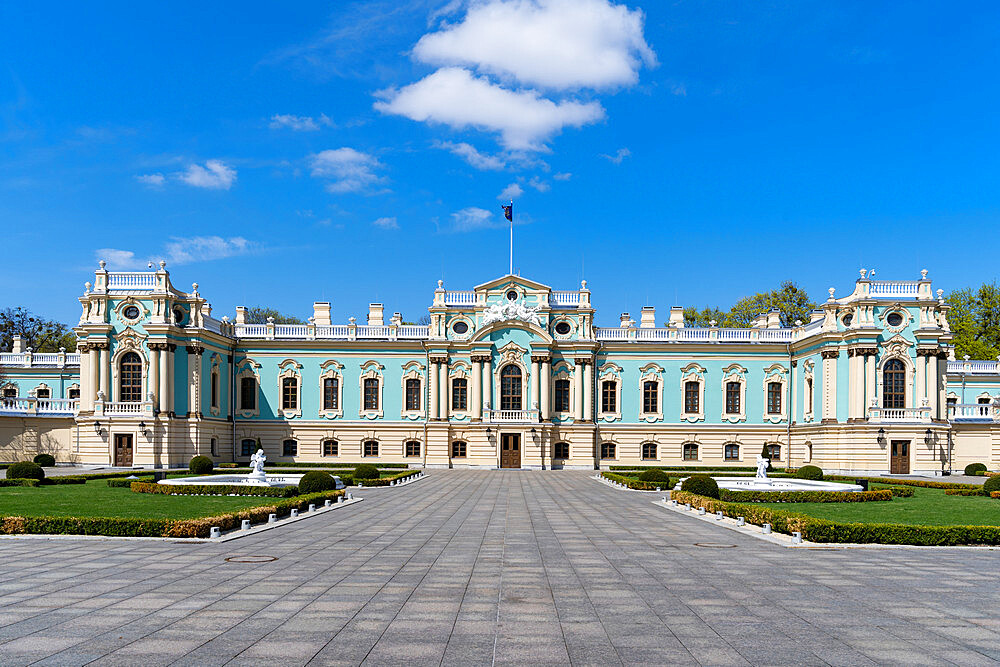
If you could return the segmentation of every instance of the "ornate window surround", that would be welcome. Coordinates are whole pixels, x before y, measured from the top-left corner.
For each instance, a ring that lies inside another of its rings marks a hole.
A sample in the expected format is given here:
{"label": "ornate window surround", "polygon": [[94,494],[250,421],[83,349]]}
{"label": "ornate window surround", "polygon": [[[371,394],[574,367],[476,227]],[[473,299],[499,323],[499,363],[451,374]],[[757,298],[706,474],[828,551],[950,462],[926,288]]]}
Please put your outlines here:
{"label": "ornate window surround", "polygon": [[[447,327],[448,337],[453,340],[464,341],[469,339],[475,335],[476,327],[474,319],[464,314],[456,314],[447,321]],[[459,321],[467,323],[468,329],[465,333],[461,334],[456,333],[453,328],[454,324]]]}
{"label": "ornate window surround", "polygon": [[[456,419],[464,419],[470,416],[469,413],[472,403],[471,389],[472,381],[472,375],[471,366],[464,361],[458,361],[450,366],[448,373],[447,395],[447,399],[449,407],[449,414]],[[466,410],[456,410],[452,403],[453,393],[453,381],[456,379],[466,379]]]}
{"label": "ornate window surround", "polygon": [[[384,389],[383,374],[384,367],[375,360],[368,360],[362,364],[360,368],[361,372],[359,376],[359,416],[363,419],[377,419],[383,417],[383,393]],[[364,400],[364,379],[376,379],[378,383],[377,400],[378,410],[366,410]],[[373,439],[375,438],[365,438],[365,440]]]}
{"label": "ornate window surround", "polygon": [[[401,397],[400,414],[402,419],[413,420],[423,419],[424,413],[425,400],[424,391],[424,378],[425,366],[416,361],[410,361],[402,367],[402,373],[400,381],[401,385]],[[418,402],[416,410],[407,410],[406,405],[406,385],[408,380],[414,380],[418,381]],[[381,395],[380,397],[380,408],[381,406]]]}
{"label": "ornate window surround", "polygon": [[[600,421],[609,422],[620,421],[622,418],[622,404],[621,397],[623,368],[612,362],[608,362],[600,367],[598,374],[597,395],[595,399],[597,403],[599,418]],[[612,412],[603,412],[603,383],[606,381],[611,381],[615,383],[615,404],[616,410]]]}
{"label": "ornate window surround", "polygon": [[15,398],[20,396],[19,389],[19,385],[12,381],[8,381],[2,385],[0,385],[0,396],[4,390],[13,389],[13,397]]}
{"label": "ornate window surround", "polygon": [[[284,418],[288,418],[301,417],[303,400],[302,391],[301,370],[303,366],[292,359],[285,359],[278,366],[279,371],[277,377],[278,398],[276,411],[278,415]],[[295,382],[297,398],[296,403],[296,408],[292,409],[286,409],[282,407],[283,387],[283,380],[287,378],[293,378]]]}
{"label": "ornate window surround", "polygon": [[[552,414],[559,419],[564,420],[571,418],[574,413],[576,384],[573,380],[575,367],[571,366],[566,360],[560,360],[552,365],[552,374],[550,384],[550,392],[549,403],[552,407]],[[569,406],[569,411],[556,411],[555,390],[556,380],[565,380],[569,381],[569,391],[570,395]]]}
{"label": "ornate window surround", "polygon": [[[143,302],[133,296],[128,296],[115,305],[114,311],[118,320],[128,326],[132,326],[146,319],[151,315],[151,311],[147,308]],[[126,318],[123,311],[130,306],[136,306],[140,313],[138,318]]]}
{"label": "ornate window surround", "polygon": [[[222,357],[216,352],[212,352],[210,356],[209,395],[209,408],[210,414],[217,417],[221,414],[222,396],[222,388],[221,365]],[[212,385],[212,378],[214,378],[217,391],[217,395],[213,396],[211,391]],[[211,404],[214,398],[215,405]]]}
{"label": "ornate window surround", "polygon": [[[558,317],[551,318],[548,324],[549,332],[552,337],[557,340],[570,340],[575,338],[578,328],[578,324],[573,318],[565,316],[556,316]],[[556,331],[556,327],[560,322],[565,322],[570,326],[570,330],[565,334],[558,334]]]}
{"label": "ornate window surround", "polygon": [[[664,369],[657,364],[651,362],[639,369],[640,375],[637,389],[639,402],[638,404],[639,416],[639,420],[645,422],[655,422],[663,420],[663,377]],[[644,405],[643,396],[643,386],[646,381],[651,381],[657,384],[657,411],[653,413],[647,413],[643,412]]]}
{"label": "ornate window surround", "polygon": [[117,342],[114,352],[111,358],[111,367],[110,390],[114,398],[106,397],[105,400],[121,400],[118,396],[120,389],[120,365],[121,357],[130,351],[136,353],[141,360],[142,368],[142,390],[141,395],[145,401],[150,392],[149,383],[150,372],[148,355],[145,350],[143,344],[147,337],[131,328],[127,328],[114,336]]}
{"label": "ornate window surround", "polygon": [[[746,376],[747,372],[746,368],[737,363],[733,363],[723,369],[723,376],[721,381],[722,399],[722,410],[721,419],[726,422],[732,423],[745,422],[747,418],[746,415],[746,391],[747,381]],[[726,399],[727,385],[731,382],[735,382],[740,385],[739,396],[739,405],[740,409],[738,413],[726,413]]]}
{"label": "ornate window surround", "polygon": [[[662,446],[654,439],[645,439],[639,445],[639,451],[640,459],[644,461],[660,461],[662,454]],[[654,449],[655,455],[654,457],[648,458],[644,456],[644,449],[646,445],[652,445]]]}
{"label": "ornate window surround", "polygon": [[[696,422],[705,420],[705,375],[706,369],[696,362],[692,362],[681,369],[680,386],[681,395],[680,396],[680,420],[688,422]],[[694,413],[689,413],[685,412],[686,408],[685,391],[687,382],[696,382],[698,385],[698,412]]]}
{"label": "ornate window surround", "polygon": [[[79,382],[75,382],[65,387],[65,396],[68,400],[69,395],[72,390],[76,390],[78,393],[78,399],[80,395],[80,386]],[[78,400],[77,398],[72,400]]]}
{"label": "ornate window surround", "polygon": [[[344,366],[335,360],[331,359],[323,362],[320,366],[320,372],[318,380],[319,398],[318,404],[319,408],[318,412],[319,416],[327,419],[335,419],[343,416],[343,389],[344,385],[342,373]],[[324,381],[328,379],[337,379],[337,410],[332,410],[324,409]]]}
{"label": "ornate window surround", "polygon": [[[898,334],[910,325],[913,319],[908,309],[897,302],[889,306],[883,308],[879,314],[879,319],[881,324],[884,329],[894,334]],[[893,313],[899,313],[902,317],[902,322],[897,326],[890,326],[887,321],[888,316]]]}
{"label": "ornate window surround", "polygon": [[[687,440],[681,443],[681,457],[682,461],[702,461],[704,448],[700,443],[695,440]],[[695,448],[696,456],[694,459],[689,459],[684,456],[684,451],[687,446],[692,446]]]}
{"label": "ornate window surround", "polygon": [[[784,366],[779,363],[775,363],[765,369],[762,383],[763,397],[764,397],[762,411],[763,421],[770,423],[779,423],[788,420],[789,395],[788,388],[788,371]],[[781,411],[777,414],[768,414],[767,397],[768,385],[773,382],[778,382],[781,386]]]}
{"label": "ornate window surround", "polygon": [[[815,363],[811,360],[806,360],[803,364],[803,395],[802,399],[803,411],[803,423],[813,422],[815,418],[814,413],[815,395],[816,389],[815,372]],[[810,382],[812,386],[812,392],[809,391]]]}
{"label": "ornate window surround", "polygon": [[499,357],[494,365],[493,378],[494,389],[493,394],[495,398],[493,409],[499,409],[501,393],[501,373],[504,367],[510,364],[518,366],[521,371],[521,401],[522,409],[528,409],[537,406],[532,406],[528,394],[531,380],[529,367],[524,364],[523,357],[528,351],[513,342],[510,342],[498,350]]}
{"label": "ornate window surround", "polygon": [[915,399],[915,366],[909,354],[909,349],[916,344],[907,340],[902,336],[898,334],[882,344],[882,354],[876,365],[876,380],[875,399],[878,403],[878,407],[882,405],[884,385],[884,367],[890,360],[897,359],[903,363],[905,370],[905,399],[904,404],[908,407],[913,407]]}
{"label": "ornate window surround", "polygon": [[37,397],[37,393],[39,389],[48,389],[50,398],[53,398],[52,388],[47,384],[45,382],[41,382],[35,387],[29,391],[29,397]]}
{"label": "ornate window surround", "polygon": [[[237,412],[241,418],[247,418],[259,416],[260,412],[260,405],[261,381],[259,371],[262,365],[250,358],[244,358],[237,366],[237,372],[235,378],[235,389],[237,396]],[[253,409],[245,408],[242,404],[242,388],[241,390],[242,379],[248,377],[254,379],[257,392]]]}

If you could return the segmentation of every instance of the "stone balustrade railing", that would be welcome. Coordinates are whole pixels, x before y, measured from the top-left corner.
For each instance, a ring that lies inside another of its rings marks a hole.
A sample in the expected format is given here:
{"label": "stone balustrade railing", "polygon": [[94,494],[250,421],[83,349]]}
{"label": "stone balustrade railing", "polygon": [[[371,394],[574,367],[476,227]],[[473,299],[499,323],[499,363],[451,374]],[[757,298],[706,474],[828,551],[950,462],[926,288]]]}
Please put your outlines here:
{"label": "stone balustrade railing", "polygon": [[993,404],[980,404],[948,404],[948,419],[953,421],[1000,422],[1000,407]]}
{"label": "stone balustrade railing", "polygon": [[996,360],[973,360],[950,360],[947,364],[947,374],[996,374],[1000,373],[1000,363]]}
{"label": "stone balustrade railing", "polygon": [[5,397],[0,399],[0,414],[13,415],[68,416],[75,415],[79,409],[79,399],[58,399],[27,397]]}
{"label": "stone balustrade railing", "polygon": [[0,365],[12,367],[53,367],[80,366],[80,353],[36,353],[31,351],[20,353],[0,353]]}
{"label": "stone balustrade railing", "polygon": [[406,339],[423,340],[429,338],[429,327],[425,325],[294,325],[269,324],[236,324],[233,329],[237,338],[274,340],[279,339],[316,340],[402,340]]}
{"label": "stone balustrade railing", "polygon": [[539,410],[485,410],[486,421],[493,423],[535,423],[539,421]]}
{"label": "stone balustrade railing", "polygon": [[872,423],[931,423],[931,411],[930,407],[926,406],[915,408],[885,408],[873,406],[868,409],[868,421]]}

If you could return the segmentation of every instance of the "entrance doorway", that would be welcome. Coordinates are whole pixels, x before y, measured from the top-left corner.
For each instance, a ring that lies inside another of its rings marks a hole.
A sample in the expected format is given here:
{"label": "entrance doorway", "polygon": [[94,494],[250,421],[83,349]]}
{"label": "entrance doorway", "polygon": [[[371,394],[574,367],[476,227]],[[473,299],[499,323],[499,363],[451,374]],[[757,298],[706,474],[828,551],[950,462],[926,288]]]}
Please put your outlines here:
{"label": "entrance doorway", "polygon": [[114,434],[114,465],[117,467],[131,467],[133,464],[133,434]]}
{"label": "entrance doorway", "polygon": [[909,474],[910,470],[909,445],[911,441],[891,440],[890,467],[890,474]]}
{"label": "entrance doorway", "polygon": [[521,468],[520,434],[501,433],[500,468]]}

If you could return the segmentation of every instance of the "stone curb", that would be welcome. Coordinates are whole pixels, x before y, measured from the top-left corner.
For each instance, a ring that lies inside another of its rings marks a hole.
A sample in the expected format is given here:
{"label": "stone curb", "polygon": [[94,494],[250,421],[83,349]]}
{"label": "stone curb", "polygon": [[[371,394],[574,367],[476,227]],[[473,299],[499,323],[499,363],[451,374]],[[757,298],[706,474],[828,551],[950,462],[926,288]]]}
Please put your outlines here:
{"label": "stone curb", "polygon": [[621,491],[627,491],[640,493],[659,494],[669,493],[671,489],[663,489],[659,491],[653,490],[632,489],[632,488],[625,486],[619,486],[616,484],[600,475],[589,477],[613,489]]}

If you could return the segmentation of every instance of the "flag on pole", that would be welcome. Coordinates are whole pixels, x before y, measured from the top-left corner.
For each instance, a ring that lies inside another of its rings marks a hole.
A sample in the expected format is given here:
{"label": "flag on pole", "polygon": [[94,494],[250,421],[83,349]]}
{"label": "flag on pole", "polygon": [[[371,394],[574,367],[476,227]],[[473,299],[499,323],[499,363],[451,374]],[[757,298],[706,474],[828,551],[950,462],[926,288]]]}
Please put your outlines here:
{"label": "flag on pole", "polygon": [[504,215],[507,220],[512,222],[512,213],[513,201],[508,205],[501,205],[504,211]]}

